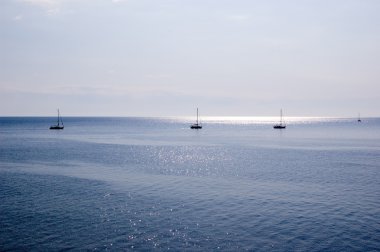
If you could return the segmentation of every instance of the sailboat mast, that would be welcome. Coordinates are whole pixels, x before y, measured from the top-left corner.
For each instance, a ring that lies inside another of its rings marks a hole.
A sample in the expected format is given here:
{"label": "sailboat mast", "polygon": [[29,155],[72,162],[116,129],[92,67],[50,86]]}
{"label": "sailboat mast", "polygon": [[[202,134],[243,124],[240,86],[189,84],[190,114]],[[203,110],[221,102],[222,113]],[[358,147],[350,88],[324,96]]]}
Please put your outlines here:
{"label": "sailboat mast", "polygon": [[64,126],[63,121],[61,116],[60,119],[62,126]]}
{"label": "sailboat mast", "polygon": [[282,108],[280,111],[280,124],[282,124]]}
{"label": "sailboat mast", "polygon": [[58,127],[60,123],[59,118],[60,117],[59,113],[59,109],[57,109],[58,113],[57,123]]}
{"label": "sailboat mast", "polygon": [[198,124],[198,107],[197,109],[197,126]]}

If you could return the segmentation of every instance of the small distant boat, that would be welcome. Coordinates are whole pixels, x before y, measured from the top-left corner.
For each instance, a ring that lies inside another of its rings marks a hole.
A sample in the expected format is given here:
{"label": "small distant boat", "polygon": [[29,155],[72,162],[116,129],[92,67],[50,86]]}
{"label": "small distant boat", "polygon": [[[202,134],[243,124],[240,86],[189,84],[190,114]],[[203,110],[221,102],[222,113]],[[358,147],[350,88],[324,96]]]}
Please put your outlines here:
{"label": "small distant boat", "polygon": [[280,113],[280,123],[274,125],[273,128],[276,129],[285,129],[286,127],[286,125],[283,121],[282,116],[283,118],[282,110],[281,108]]}
{"label": "small distant boat", "polygon": [[57,125],[54,125],[50,126],[50,130],[59,130],[64,129],[64,127],[62,119],[60,116],[59,110],[58,108],[58,112]]}
{"label": "small distant boat", "polygon": [[356,121],[361,122],[361,119],[360,114],[359,112],[358,119],[358,120]]}
{"label": "small distant boat", "polygon": [[196,123],[191,125],[190,128],[193,129],[202,129],[202,126],[199,122],[198,116],[199,117],[198,111],[198,107],[197,109],[197,116]]}

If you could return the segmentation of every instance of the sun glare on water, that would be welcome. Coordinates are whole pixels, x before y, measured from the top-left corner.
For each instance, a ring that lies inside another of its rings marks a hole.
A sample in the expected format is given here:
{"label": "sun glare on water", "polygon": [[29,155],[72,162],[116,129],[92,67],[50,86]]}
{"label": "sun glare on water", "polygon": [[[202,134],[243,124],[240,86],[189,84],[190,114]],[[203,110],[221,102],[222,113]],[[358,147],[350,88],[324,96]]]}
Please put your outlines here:
{"label": "sun glare on water", "polygon": [[[200,120],[202,123],[225,124],[272,124],[277,122],[280,120],[280,116],[200,116]],[[303,124],[319,122],[324,122],[340,120],[338,118],[326,117],[290,117],[284,116],[282,120],[286,123],[299,124]],[[194,117],[190,116],[184,117],[177,117],[172,119],[180,121],[190,121],[194,120]]]}

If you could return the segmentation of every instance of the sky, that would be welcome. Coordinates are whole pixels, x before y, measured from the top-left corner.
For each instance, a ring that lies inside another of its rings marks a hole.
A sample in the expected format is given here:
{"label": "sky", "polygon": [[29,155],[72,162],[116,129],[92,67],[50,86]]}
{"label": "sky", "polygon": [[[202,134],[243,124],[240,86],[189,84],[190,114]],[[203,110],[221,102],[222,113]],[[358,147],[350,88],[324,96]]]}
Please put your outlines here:
{"label": "sky", "polygon": [[215,116],[276,116],[282,107],[285,116],[329,116],[356,117],[360,111],[362,117],[380,115],[380,1],[375,0],[26,0],[0,0],[0,116],[55,116],[58,107],[64,116],[183,116],[194,115],[198,106],[202,115]]}

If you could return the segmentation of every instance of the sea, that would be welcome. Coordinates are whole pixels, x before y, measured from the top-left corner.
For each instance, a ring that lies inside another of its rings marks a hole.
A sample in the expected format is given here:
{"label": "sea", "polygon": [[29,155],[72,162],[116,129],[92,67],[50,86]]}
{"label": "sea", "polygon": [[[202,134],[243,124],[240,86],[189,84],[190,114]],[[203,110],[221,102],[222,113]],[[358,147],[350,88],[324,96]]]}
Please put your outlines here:
{"label": "sea", "polygon": [[203,130],[193,130],[189,127],[195,118],[187,117],[148,118],[134,117],[63,117],[65,130],[48,130],[57,120],[52,117],[0,117],[0,251],[132,251],[167,251],[380,251],[380,118],[362,118],[361,124],[354,118],[288,117],[286,129],[272,129],[278,118],[264,117],[202,117]]}

